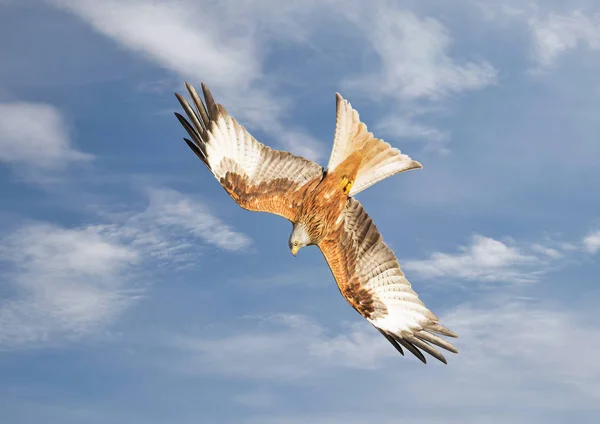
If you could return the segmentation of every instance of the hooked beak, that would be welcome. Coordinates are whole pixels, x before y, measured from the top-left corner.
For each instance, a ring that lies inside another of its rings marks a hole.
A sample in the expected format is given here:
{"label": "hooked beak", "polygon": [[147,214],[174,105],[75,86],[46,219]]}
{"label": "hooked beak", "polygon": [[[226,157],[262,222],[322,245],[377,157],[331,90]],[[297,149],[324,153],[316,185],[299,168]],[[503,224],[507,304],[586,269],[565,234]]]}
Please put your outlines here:
{"label": "hooked beak", "polygon": [[296,256],[298,251],[300,248],[300,246],[293,246],[291,250],[292,255],[295,256]]}

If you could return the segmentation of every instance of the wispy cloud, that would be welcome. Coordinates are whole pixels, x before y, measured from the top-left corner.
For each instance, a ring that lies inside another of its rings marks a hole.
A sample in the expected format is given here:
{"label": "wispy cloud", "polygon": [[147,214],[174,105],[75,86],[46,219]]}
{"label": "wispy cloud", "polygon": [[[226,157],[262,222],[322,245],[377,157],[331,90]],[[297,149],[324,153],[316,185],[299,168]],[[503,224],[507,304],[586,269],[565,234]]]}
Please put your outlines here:
{"label": "wispy cloud", "polygon": [[534,74],[538,74],[556,66],[561,56],[571,50],[582,48],[593,50],[600,50],[600,14],[596,4],[588,1],[556,2],[527,1],[519,0],[506,0],[502,2],[477,1],[473,2],[485,20],[492,22],[505,30],[522,26],[530,33],[532,58],[535,63],[535,68],[529,70]]}
{"label": "wispy cloud", "polygon": [[[446,367],[432,363],[424,367],[414,367],[410,356],[402,358],[367,322],[335,331],[301,315],[278,315],[242,320],[234,326],[205,329],[201,333],[180,335],[170,339],[169,350],[160,349],[169,356],[168,370],[190,376],[211,374],[270,383],[277,387],[301,385],[307,381],[334,378],[343,384],[354,380],[360,371],[369,370],[360,378],[366,392],[347,391],[331,398],[332,405],[352,404],[352,411],[358,415],[370,412],[375,404],[382,418],[391,419],[397,415],[397,392],[402,391],[404,401],[412,405],[408,418],[413,422],[431,415],[431,407],[436,408],[443,417],[450,413],[460,423],[473,412],[468,408],[475,404],[480,409],[493,408],[500,402],[511,406],[505,411],[509,415],[522,413],[521,407],[536,405],[558,410],[595,405],[600,395],[597,386],[600,376],[600,369],[594,355],[598,348],[600,328],[586,318],[585,308],[570,308],[566,305],[543,301],[508,299],[496,293],[492,296],[458,306],[441,317],[462,335],[459,342],[461,352],[452,360],[452,366]],[[578,340],[578,361],[572,361],[573,350],[562,349],[571,340]],[[551,390],[535,390],[549,385],[553,386]]]}
{"label": "wispy cloud", "polygon": [[88,161],[93,157],[89,154],[80,152],[73,147],[69,134],[69,129],[65,119],[60,110],[53,106],[45,103],[15,102],[11,103],[0,103],[0,161],[16,166],[21,166],[39,168],[47,170],[61,168],[70,162]]}
{"label": "wispy cloud", "polygon": [[174,190],[163,188],[153,188],[148,190],[149,204],[146,210],[140,213],[132,214],[125,222],[104,227],[108,231],[115,232],[119,238],[126,237],[134,246],[146,249],[147,253],[156,257],[180,262],[188,259],[196,253],[193,249],[195,240],[229,251],[238,251],[249,247],[252,243],[251,239],[244,234],[234,230],[217,217],[204,205],[200,201]]}
{"label": "wispy cloud", "polygon": [[[184,1],[176,2],[155,2],[143,0],[134,0],[125,3],[111,0],[101,3],[85,0],[53,0],[49,2],[74,13],[94,27],[97,31],[110,37],[132,50],[136,51],[187,77],[196,79],[199,74],[220,86],[231,84],[237,87],[247,86],[260,75],[260,58],[254,44],[248,26],[244,26],[236,32],[232,32],[230,23],[215,19],[223,10],[208,3]],[[200,26],[197,19],[202,16],[202,22]]]}
{"label": "wispy cloud", "polygon": [[514,19],[534,12],[538,7],[534,1],[512,0],[506,0],[502,2],[495,2],[474,0],[472,2],[476,9],[478,9],[485,21],[499,21],[503,19]]}
{"label": "wispy cloud", "polygon": [[[600,367],[594,357],[594,351],[598,348],[600,331],[597,325],[588,323],[584,309],[580,310],[556,303],[530,300],[511,301],[501,297],[493,301],[482,301],[479,305],[472,304],[462,305],[444,319],[454,322],[457,328],[461,329],[461,338],[469,348],[463,353],[470,359],[462,363],[463,366],[481,366],[496,370],[498,379],[508,383],[511,377],[501,376],[503,369],[515,376],[521,370],[526,372],[527,378],[531,378],[530,385],[537,379],[540,383],[554,381],[566,388],[574,388],[581,394],[592,399],[600,399],[600,391],[597,384],[600,380]],[[577,340],[582,343],[577,350],[578,361],[569,360],[573,352],[561,348],[570,340]],[[500,368],[491,364],[496,363]]]}
{"label": "wispy cloud", "polygon": [[[530,247],[533,252],[546,256],[553,259],[559,259],[564,257],[564,253],[557,249],[557,248],[546,246],[540,243],[533,243]],[[563,250],[567,247],[563,245]]]}
{"label": "wispy cloud", "polygon": [[548,17],[543,19],[537,17],[530,19],[529,23],[533,34],[535,46],[535,60],[541,68],[550,67],[555,64],[560,55],[579,46],[585,46],[592,50],[600,50],[600,15],[596,14],[589,14],[585,13],[580,10],[574,10],[572,13],[563,15],[554,13],[550,13]]}
{"label": "wispy cloud", "polygon": [[558,241],[548,238],[534,242],[524,242],[518,243],[509,237],[502,241],[476,234],[472,236],[468,245],[459,246],[457,253],[432,252],[427,259],[409,259],[401,261],[401,265],[404,270],[417,275],[422,278],[434,279],[442,277],[446,280],[462,280],[486,282],[497,282],[528,283],[537,282],[551,271],[577,262],[576,255],[583,250],[593,254],[600,250],[600,232],[592,231],[582,239],[572,242]]}
{"label": "wispy cloud", "polygon": [[440,101],[453,94],[480,89],[497,83],[497,72],[491,64],[485,61],[475,61],[457,62],[448,54],[453,40],[446,28],[438,21],[429,17],[422,18],[394,3],[388,2],[372,2],[367,6],[346,9],[346,14],[364,35],[379,58],[379,62],[375,69],[362,74],[346,78],[343,85],[345,89],[367,95],[373,100],[388,99],[394,103],[396,111],[382,118],[376,127],[391,135],[398,137],[418,138],[435,142],[432,146],[443,152],[449,151],[439,142],[448,141],[450,137],[449,132],[430,127],[417,122],[418,114],[414,113],[419,103]]}
{"label": "wispy cloud", "polygon": [[440,142],[448,140],[450,136],[449,132],[426,126],[410,120],[404,117],[400,117],[392,115],[388,115],[388,116],[379,121],[376,127],[379,130],[385,133],[394,134],[400,137],[407,138],[413,138],[429,140]]}
{"label": "wispy cloud", "polygon": [[[283,123],[289,103],[269,89],[262,79],[263,75],[263,46],[258,37],[259,29],[257,20],[248,19],[247,14],[259,15],[254,6],[261,10],[269,10],[268,4],[244,5],[219,4],[209,1],[156,2],[147,0],[134,0],[129,2],[111,1],[100,2],[83,0],[48,0],[52,4],[76,14],[99,32],[113,39],[122,45],[145,56],[196,84],[201,80],[208,82],[215,97],[244,125],[251,129],[258,129],[283,140],[286,147],[311,159],[319,159],[324,152],[323,147],[306,132]],[[291,37],[279,28],[276,34],[282,34],[282,38]]]}
{"label": "wispy cloud", "polygon": [[[266,414],[249,422],[297,423],[304,422],[331,423],[358,423],[370,420],[385,423],[398,422],[398,393],[402,393],[402,401],[412,407],[403,413],[402,419],[408,422],[425,423],[446,422],[450,423],[505,422],[547,422],[547,414],[568,414],[574,411],[589,410],[592,417],[598,409],[600,370],[595,353],[600,347],[600,327],[588,319],[586,310],[548,302],[518,301],[496,296],[496,301],[481,299],[475,303],[462,305],[446,314],[442,320],[452,323],[461,336],[459,342],[463,347],[450,366],[442,369],[428,365],[424,367],[403,366],[409,358],[391,357],[380,357],[376,369],[369,372],[373,379],[361,378],[362,391],[342,389],[345,383],[353,387],[352,382],[356,382],[355,374],[346,372],[344,376],[336,376],[339,394],[328,399],[327,408],[303,414]],[[318,358],[306,356],[298,367],[313,366]],[[322,370],[324,378],[333,374],[334,369],[326,368]],[[333,408],[349,412],[347,414],[331,413]],[[564,349],[576,339],[576,349]],[[501,404],[502,413],[496,412]]]}
{"label": "wispy cloud", "polygon": [[78,337],[94,331],[113,320],[137,295],[128,284],[128,270],[142,258],[136,250],[123,244],[109,240],[93,227],[71,229],[44,223],[37,223],[19,229],[2,240],[0,258],[8,267],[9,271],[2,272],[2,278],[10,284],[16,294],[0,303],[0,347],[15,347],[46,342],[53,343],[57,339]]}
{"label": "wispy cloud", "polygon": [[496,82],[497,74],[493,66],[485,61],[457,63],[450,57],[448,52],[452,39],[443,25],[433,18],[420,18],[413,13],[402,9],[387,2],[383,2],[377,7],[362,10],[363,14],[355,15],[356,23],[362,30],[381,60],[377,73],[352,78],[347,81],[348,86],[381,96],[390,96],[401,101],[410,101],[420,99],[436,100],[453,93],[479,89]]}
{"label": "wispy cloud", "polygon": [[248,237],[233,230],[209,212],[201,203],[173,190],[156,189],[150,191],[150,204],[145,211],[130,214],[128,218],[116,222],[72,228],[67,228],[48,223],[33,223],[16,230],[3,238],[0,247],[0,261],[7,265],[1,275],[13,294],[0,303],[0,347],[20,347],[46,343],[55,343],[96,333],[110,324],[147,289],[153,278],[147,272],[161,265],[173,268],[192,265],[199,260],[201,247],[206,244],[233,251],[249,246],[251,242]]}
{"label": "wispy cloud", "polygon": [[219,328],[215,334],[182,334],[168,338],[167,343],[177,357],[177,371],[192,374],[224,374],[240,378],[297,381],[316,376],[319,371],[337,368],[373,369],[377,367],[377,362],[381,357],[397,355],[394,349],[387,349],[386,342],[376,331],[370,331],[370,325],[363,323],[357,327],[346,326],[343,334],[333,334],[313,320],[303,315],[282,314],[259,317],[252,317],[239,321],[235,327],[236,331],[230,334],[225,333],[232,328]]}
{"label": "wispy cloud", "polygon": [[[403,107],[406,102],[441,100],[455,93],[480,89],[497,82],[497,73],[493,66],[482,60],[458,62],[450,58],[451,36],[441,23],[431,18],[423,18],[390,2],[374,1],[367,6],[359,1],[303,2],[302,7],[265,0],[250,3],[214,2],[209,1],[164,3],[136,0],[125,3],[114,1],[99,2],[84,0],[47,0],[55,5],[76,14],[99,32],[194,82],[200,79],[208,81],[219,101],[228,107],[231,113],[252,130],[257,129],[276,136],[285,148],[313,159],[322,159],[327,149],[302,129],[287,125],[284,121],[293,104],[277,92],[277,77],[266,81],[264,67],[272,41],[310,44],[310,35],[326,18],[333,25],[339,25],[339,18],[344,19],[362,33],[381,62],[375,70],[368,69],[367,74],[345,78],[342,85],[347,91],[361,92],[373,100],[390,99]],[[403,125],[384,125],[388,132],[395,131],[394,136],[406,136],[438,141],[449,138],[447,133],[415,122],[412,114],[399,112]]]}
{"label": "wispy cloud", "polygon": [[403,268],[424,278],[434,278],[443,277],[453,279],[478,280],[485,282],[511,282],[524,283],[536,281],[553,267],[549,260],[561,257],[562,253],[555,248],[538,243],[531,245],[518,245],[513,242],[504,242],[480,235],[473,235],[470,244],[459,248],[459,252],[454,254],[438,252],[431,253],[428,259],[420,260],[406,260],[401,263]]}
{"label": "wispy cloud", "polygon": [[592,231],[585,236],[583,240],[583,246],[586,251],[592,254],[594,254],[600,251],[600,231]]}

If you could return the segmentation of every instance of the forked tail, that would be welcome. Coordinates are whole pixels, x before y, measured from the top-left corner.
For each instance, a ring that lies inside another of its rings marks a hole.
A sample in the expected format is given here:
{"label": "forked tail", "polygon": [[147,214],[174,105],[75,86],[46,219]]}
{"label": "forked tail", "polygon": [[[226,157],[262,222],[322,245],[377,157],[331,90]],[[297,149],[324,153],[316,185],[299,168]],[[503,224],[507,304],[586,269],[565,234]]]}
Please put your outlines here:
{"label": "forked tail", "polygon": [[413,169],[423,168],[421,164],[393,147],[388,143],[374,137],[372,133],[367,131],[367,126],[361,122],[357,111],[352,108],[351,104],[336,92],[337,102],[337,109],[336,128],[333,147],[327,168],[328,172],[333,170],[354,152],[361,151],[362,155],[362,162],[348,196],[353,196],[361,191],[378,182],[397,173]]}

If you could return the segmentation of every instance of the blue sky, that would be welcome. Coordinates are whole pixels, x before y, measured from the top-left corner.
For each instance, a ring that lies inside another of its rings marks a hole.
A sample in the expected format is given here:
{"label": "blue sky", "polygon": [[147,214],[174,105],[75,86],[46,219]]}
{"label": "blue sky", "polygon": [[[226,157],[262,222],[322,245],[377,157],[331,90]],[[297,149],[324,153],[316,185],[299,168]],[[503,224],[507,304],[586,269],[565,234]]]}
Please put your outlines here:
{"label": "blue sky", "polygon": [[[596,1],[409,1],[309,0],[293,5],[272,0],[232,1],[0,0],[0,376],[0,421],[8,423],[306,423],[530,423],[595,422],[600,416],[600,327],[597,317],[600,246],[600,119],[600,4]],[[358,195],[396,255],[419,296],[460,338],[448,366],[401,356],[340,295],[319,249],[307,247],[294,259],[286,246],[291,224],[275,216],[245,212],[234,203],[183,142],[184,132],[172,113],[180,108],[172,92],[184,92],[183,81],[207,83],[218,101],[263,143],[327,163],[335,122],[335,91],[349,99],[372,131],[423,164],[424,169],[394,176]]]}

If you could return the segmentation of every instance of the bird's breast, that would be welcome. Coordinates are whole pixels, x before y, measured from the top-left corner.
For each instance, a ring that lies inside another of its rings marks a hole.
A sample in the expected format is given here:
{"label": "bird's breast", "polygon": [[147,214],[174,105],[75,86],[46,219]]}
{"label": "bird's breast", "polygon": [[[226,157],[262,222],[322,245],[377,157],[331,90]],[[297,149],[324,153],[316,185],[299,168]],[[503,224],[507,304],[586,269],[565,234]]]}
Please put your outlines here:
{"label": "bird's breast", "polygon": [[317,244],[333,232],[337,230],[342,223],[341,216],[346,206],[349,189],[346,188],[352,182],[339,178],[334,179],[326,177],[304,201],[300,213],[300,220],[306,224],[313,242]]}

